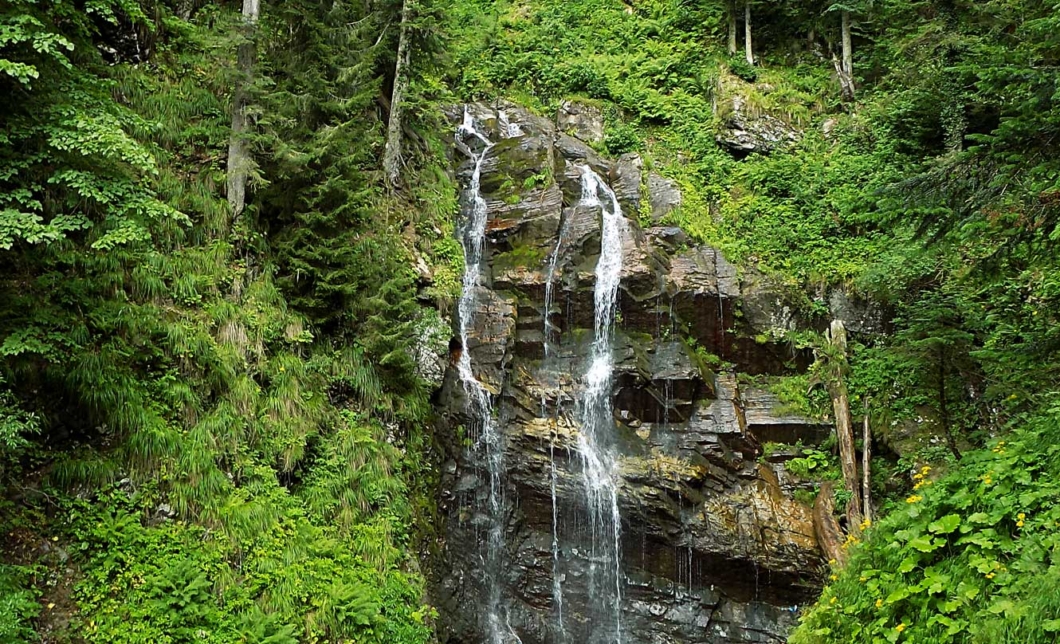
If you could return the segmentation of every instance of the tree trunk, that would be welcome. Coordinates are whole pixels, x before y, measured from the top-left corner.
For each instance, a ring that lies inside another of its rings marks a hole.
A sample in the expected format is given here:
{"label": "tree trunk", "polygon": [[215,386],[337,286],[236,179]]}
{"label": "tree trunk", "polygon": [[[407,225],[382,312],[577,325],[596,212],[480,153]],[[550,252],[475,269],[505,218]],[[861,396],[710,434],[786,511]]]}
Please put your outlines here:
{"label": "tree trunk", "polygon": [[737,9],[735,0],[731,0],[728,9],[728,51],[730,56],[736,55],[737,50],[737,17],[736,15]]}
{"label": "tree trunk", "polygon": [[863,435],[862,464],[862,510],[864,518],[870,522],[873,520],[873,515],[871,497],[870,478],[871,441],[870,418],[869,400],[866,396],[864,403]]}
{"label": "tree trunk", "polygon": [[388,132],[383,161],[384,171],[388,186],[393,189],[397,186],[400,179],[402,163],[402,121],[403,103],[409,82],[409,61],[410,57],[409,36],[413,0],[404,0],[403,4],[393,87],[388,124]]}
{"label": "tree trunk", "polygon": [[834,494],[832,481],[825,481],[820,486],[812,511],[814,528],[818,543],[827,558],[841,566],[845,565],[847,558],[847,552],[841,547],[845,540],[843,534],[835,518],[833,498]]}
{"label": "tree trunk", "polygon": [[949,415],[949,409],[946,388],[946,357],[945,348],[940,345],[938,351],[938,363],[939,367],[938,382],[938,390],[940,410],[940,420],[947,445],[955,459],[959,460],[961,456],[954,437],[952,431]]}
{"label": "tree trunk", "polygon": [[857,472],[856,453],[848,393],[844,378],[846,370],[846,334],[844,324],[839,320],[833,320],[830,327],[829,338],[831,346],[830,357],[828,390],[832,399],[841,466],[845,487],[851,495],[847,510],[850,524],[852,529],[861,523],[860,488]]}
{"label": "tree trunk", "polygon": [[842,99],[848,102],[853,101],[855,96],[854,87],[852,79],[842,68],[842,64],[835,56],[833,51],[832,56],[833,64],[835,68],[840,82]]}
{"label": "tree trunk", "polygon": [[754,59],[752,45],[751,7],[751,0],[745,0],[745,53],[747,62],[750,66],[754,64]]}
{"label": "tree trunk", "polygon": [[251,80],[255,58],[255,48],[251,39],[259,17],[259,0],[243,0],[242,12],[244,36],[247,40],[238,46],[237,59],[240,76],[236,82],[233,95],[231,135],[227,163],[227,199],[230,207],[231,219],[230,227],[234,227],[245,208],[246,185],[251,163],[249,147],[245,138],[246,122],[246,88]]}
{"label": "tree trunk", "polygon": [[851,23],[850,15],[849,11],[843,10],[841,14],[842,64],[844,72],[851,78],[853,78]]}

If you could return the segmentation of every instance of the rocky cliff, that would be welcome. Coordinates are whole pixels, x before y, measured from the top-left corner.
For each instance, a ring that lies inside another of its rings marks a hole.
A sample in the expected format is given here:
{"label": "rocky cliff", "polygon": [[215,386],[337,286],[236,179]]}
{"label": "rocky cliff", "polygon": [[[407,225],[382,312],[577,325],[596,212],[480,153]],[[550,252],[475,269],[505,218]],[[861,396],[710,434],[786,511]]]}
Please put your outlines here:
{"label": "rocky cliff", "polygon": [[[642,228],[637,221],[662,221],[669,209],[680,206],[680,193],[670,181],[644,170],[639,156],[605,159],[588,144],[602,130],[589,107],[564,106],[557,124],[513,105],[476,104],[452,109],[453,127],[470,117],[491,143],[478,165],[477,185],[487,211],[482,275],[465,342],[453,342],[454,359],[437,397],[439,443],[444,454],[439,502],[444,518],[441,546],[434,562],[433,601],[440,611],[442,642],[472,644],[488,641],[483,624],[488,585],[495,585],[504,607],[504,640],[526,644],[594,643],[608,640],[590,607],[594,595],[595,535],[584,506],[582,468],[575,444],[580,429],[576,413],[593,332],[593,271],[601,251],[601,210],[585,206],[581,196],[585,167],[606,178],[628,220],[621,237],[622,263],[613,346],[613,441],[617,454],[621,568],[620,615],[624,642],[699,643],[782,642],[799,608],[816,594],[822,564],[809,510],[790,496],[797,486],[782,465],[761,458],[763,442],[818,442],[830,429],[812,421],[779,413],[773,395],[743,384],[739,374],[784,374],[805,368],[811,357],[771,338],[799,323],[782,290],[760,274],[735,268],[714,248],[693,245],[681,229],[659,225]],[[467,352],[474,376],[491,395],[503,462],[499,491],[492,493],[487,460],[457,367],[459,352]],[[458,136],[453,149],[454,169],[462,186],[472,181],[474,146]],[[490,530],[499,528],[504,540],[499,575],[484,574]]]}

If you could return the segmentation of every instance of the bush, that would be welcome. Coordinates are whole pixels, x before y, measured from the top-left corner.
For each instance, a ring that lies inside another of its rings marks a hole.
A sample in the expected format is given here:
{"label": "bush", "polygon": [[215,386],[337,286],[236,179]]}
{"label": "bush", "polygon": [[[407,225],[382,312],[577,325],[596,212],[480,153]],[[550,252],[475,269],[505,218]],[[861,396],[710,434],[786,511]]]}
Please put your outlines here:
{"label": "bush", "polygon": [[20,566],[0,565],[0,641],[12,644],[20,644],[40,641],[31,623],[40,613],[40,606],[37,601],[40,592],[30,586],[30,579],[33,571],[29,568]]}
{"label": "bush", "polygon": [[857,642],[990,642],[994,644],[1041,644],[1056,642],[1060,629],[1060,494],[1060,403],[1043,414],[1023,419],[1022,426],[1006,439],[993,442],[991,449],[967,454],[955,471],[933,482],[930,467],[924,467],[913,477],[918,481],[912,493],[867,533],[866,543],[854,547],[849,565],[835,576],[819,602],[805,616],[790,640],[794,644],[817,644]]}
{"label": "bush", "polygon": [[748,63],[744,57],[734,55],[729,58],[727,62],[729,70],[733,75],[745,81],[753,83],[757,80],[758,76],[757,69],[752,65]]}

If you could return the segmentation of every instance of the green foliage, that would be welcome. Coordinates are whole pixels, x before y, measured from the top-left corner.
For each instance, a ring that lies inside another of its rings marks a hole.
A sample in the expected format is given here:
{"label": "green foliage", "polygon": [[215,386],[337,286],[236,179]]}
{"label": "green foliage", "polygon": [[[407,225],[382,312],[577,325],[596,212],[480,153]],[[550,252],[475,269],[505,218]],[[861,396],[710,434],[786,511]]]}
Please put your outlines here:
{"label": "green foliage", "polygon": [[1054,642],[1060,569],[1053,555],[1057,538],[1060,461],[1056,444],[1060,407],[1054,404],[1042,413],[1019,418],[1016,429],[1004,439],[992,442],[992,448],[965,455],[959,468],[933,482],[928,470],[918,471],[919,488],[868,532],[865,543],[854,548],[850,564],[823,593],[821,601],[805,615],[792,643],[865,641],[998,642]]}
{"label": "green foliage", "polygon": [[[249,95],[255,161],[248,212],[233,231],[223,187],[236,47],[245,42],[236,7],[119,0],[89,3],[83,8],[19,1],[0,8],[0,85],[15,98],[0,108],[0,267],[0,484],[6,485],[29,464],[48,463],[47,498],[62,505],[77,570],[77,616],[65,637],[97,642],[427,642],[429,609],[422,605],[424,580],[413,570],[412,496],[423,491],[406,483],[421,467],[427,396],[408,351],[421,316],[405,227],[432,230],[449,225],[455,202],[451,180],[426,174],[409,195],[386,196],[374,168],[383,130],[375,107],[396,32],[388,29],[398,3],[360,7],[265,3],[255,43],[259,58]],[[36,579],[5,566],[1,639],[30,638]],[[47,528],[31,494],[12,513],[39,532]],[[427,36],[431,13],[425,4],[417,23]]]}
{"label": "green foliage", "polygon": [[5,565],[0,565],[0,639],[11,644],[27,644],[38,641],[38,637],[33,626],[33,621],[38,615],[41,609],[37,599],[40,593],[29,583],[36,571],[28,567]]}
{"label": "green foliage", "polygon": [[144,125],[137,115],[109,97],[112,85],[101,72],[104,63],[92,40],[103,23],[118,24],[119,18],[145,25],[145,16],[137,5],[126,2],[98,2],[94,16],[62,6],[48,9],[31,2],[17,1],[0,10],[0,67],[0,82],[14,100],[7,101],[0,113],[4,133],[0,139],[4,152],[0,160],[0,249],[55,243],[70,236],[94,249],[108,252],[119,246],[136,245],[151,239],[151,225],[190,224],[186,215],[156,197],[149,179],[158,173],[156,159],[148,147],[128,132]]}
{"label": "green foliage", "polygon": [[[189,642],[206,641],[287,642],[350,638],[367,642],[425,642],[428,631],[416,606],[419,581],[394,567],[402,555],[392,546],[373,560],[371,549],[392,535],[375,529],[369,514],[355,521],[340,535],[326,524],[316,527],[298,499],[263,479],[246,486],[281,519],[261,524],[261,509],[255,510],[259,532],[240,547],[242,565],[238,575],[228,562],[231,536],[180,521],[163,519],[145,523],[145,517],[158,516],[150,494],[131,494],[119,489],[108,490],[96,501],[70,500],[71,537],[83,574],[76,593],[83,614],[76,628],[90,642]],[[317,480],[337,476],[326,467],[309,469]],[[370,488],[387,482],[389,475],[376,472],[378,478],[361,481]],[[394,633],[403,633],[404,640],[390,639]]]}
{"label": "green foliage", "polygon": [[[1050,534],[1055,413],[1027,415],[1045,403],[1060,371],[1060,273],[1055,246],[1060,212],[1055,69],[1060,58],[1060,18],[1051,4],[1004,0],[975,3],[757,3],[753,8],[760,65],[753,67],[722,52],[725,6],[664,0],[413,3],[413,86],[407,103],[405,191],[387,193],[377,172],[401,3],[266,3],[255,31],[241,29],[236,5],[104,0],[75,5],[15,0],[0,10],[0,164],[0,479],[16,478],[32,464],[51,460],[54,482],[84,491],[76,500],[51,489],[72,517],[67,532],[80,571],[74,636],[90,641],[425,642],[429,637],[411,525],[425,513],[427,392],[415,373],[412,350],[439,317],[421,310],[420,298],[448,307],[459,291],[460,249],[452,234],[457,205],[436,103],[509,95],[545,112],[573,94],[598,102],[608,117],[603,148],[613,155],[634,151],[681,186],[684,201],[667,222],[794,287],[818,289],[808,314],[826,314],[823,293],[840,283],[876,299],[895,313],[892,336],[852,339],[847,374],[853,404],[871,398],[874,429],[930,417],[952,445],[906,454],[876,472],[884,478],[925,458],[950,461],[951,473],[885,519],[800,631],[801,641],[861,641],[869,628],[883,640],[953,641],[1048,641],[1057,625]],[[247,91],[252,169],[247,212],[234,228],[222,194],[237,46],[250,44],[257,57]],[[748,117],[770,115],[802,132],[791,146],[737,160],[716,145],[738,97]],[[859,104],[842,106],[830,62],[805,44],[807,33],[834,33],[838,10],[855,11]],[[33,640],[37,570],[0,566],[0,639]],[[784,405],[821,418],[829,407],[806,375],[770,383]],[[789,469],[813,480],[837,477],[835,459],[823,445],[789,462]],[[1015,417],[1024,427],[989,454],[966,453]],[[548,173],[510,179],[512,188],[533,189],[555,181]],[[525,265],[540,261],[538,249],[515,248],[509,258]],[[430,283],[410,268],[422,259],[434,274]],[[139,491],[130,495],[110,485],[124,477]],[[160,502],[172,506],[176,520],[155,516]],[[703,363],[724,366],[698,348]]]}
{"label": "green foliage", "polygon": [[824,388],[812,386],[813,375],[808,373],[771,378],[766,383],[767,389],[777,397],[781,404],[777,412],[822,420],[832,413],[831,402]]}
{"label": "green foliage", "polygon": [[7,390],[7,383],[0,374],[0,480],[5,475],[7,466],[17,461],[31,444],[29,439],[40,432],[40,419],[33,413],[22,408],[18,401],[11,392]]}
{"label": "green foliage", "polygon": [[758,77],[758,73],[754,66],[747,63],[746,58],[738,55],[732,55],[727,61],[729,71],[735,76],[747,82],[754,83]]}
{"label": "green foliage", "polygon": [[796,476],[806,479],[819,481],[832,480],[839,480],[841,476],[837,457],[830,452],[821,449],[804,447],[800,451],[803,456],[792,459],[786,463],[787,470]]}

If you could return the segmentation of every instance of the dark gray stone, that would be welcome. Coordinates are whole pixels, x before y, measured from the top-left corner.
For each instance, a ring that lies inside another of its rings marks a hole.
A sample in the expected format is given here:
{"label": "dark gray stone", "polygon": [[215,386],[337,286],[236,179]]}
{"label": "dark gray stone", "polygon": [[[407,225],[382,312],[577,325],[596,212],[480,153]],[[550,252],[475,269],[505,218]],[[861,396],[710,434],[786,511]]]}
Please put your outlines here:
{"label": "dark gray stone", "polygon": [[[622,620],[628,642],[670,644],[782,642],[797,616],[792,607],[810,602],[821,584],[821,558],[808,509],[790,498],[798,483],[785,472],[782,459],[759,464],[764,433],[786,427],[808,432],[827,427],[779,412],[775,399],[740,386],[737,373],[787,372],[784,342],[758,339],[777,324],[786,329],[800,322],[782,291],[762,275],[738,271],[713,247],[688,248],[688,237],[677,227],[640,230],[635,213],[642,196],[640,159],[629,155],[611,164],[577,139],[516,108],[477,105],[471,108],[495,133],[513,135],[497,144],[484,167],[483,187],[489,191],[489,283],[484,287],[468,347],[476,374],[495,394],[494,405],[504,442],[502,599],[512,630],[524,644],[596,643],[589,597],[592,560],[583,504],[577,413],[592,338],[594,269],[600,250],[600,209],[578,206],[582,164],[608,178],[627,215],[614,350],[614,443],[619,453],[623,583]],[[486,599],[481,557],[491,521],[484,510],[490,485],[483,453],[466,447],[475,422],[467,417],[463,390],[451,363],[436,398],[436,436],[441,456],[438,504],[443,521],[432,566],[431,601],[439,609],[439,641],[450,644],[479,644],[485,640],[480,619]],[[553,306],[544,312],[546,267],[561,230],[565,232],[556,263]],[[554,575],[562,579],[566,636],[560,638],[552,592]],[[680,199],[657,184],[653,214],[679,205]],[[557,183],[528,189],[515,178],[535,176],[550,167]],[[560,550],[558,569],[553,561],[553,467]],[[711,371],[702,350],[735,364],[735,370]],[[543,360],[545,314],[554,326],[549,359]]]}
{"label": "dark gray stone", "polygon": [[675,182],[654,173],[649,173],[647,181],[648,198],[651,210],[650,214],[652,223],[659,223],[669,214],[682,204],[682,195]]}
{"label": "dark gray stone", "polygon": [[604,119],[602,110],[599,106],[582,101],[574,100],[568,100],[561,103],[557,115],[557,125],[559,130],[587,142],[598,142],[604,139]]}

